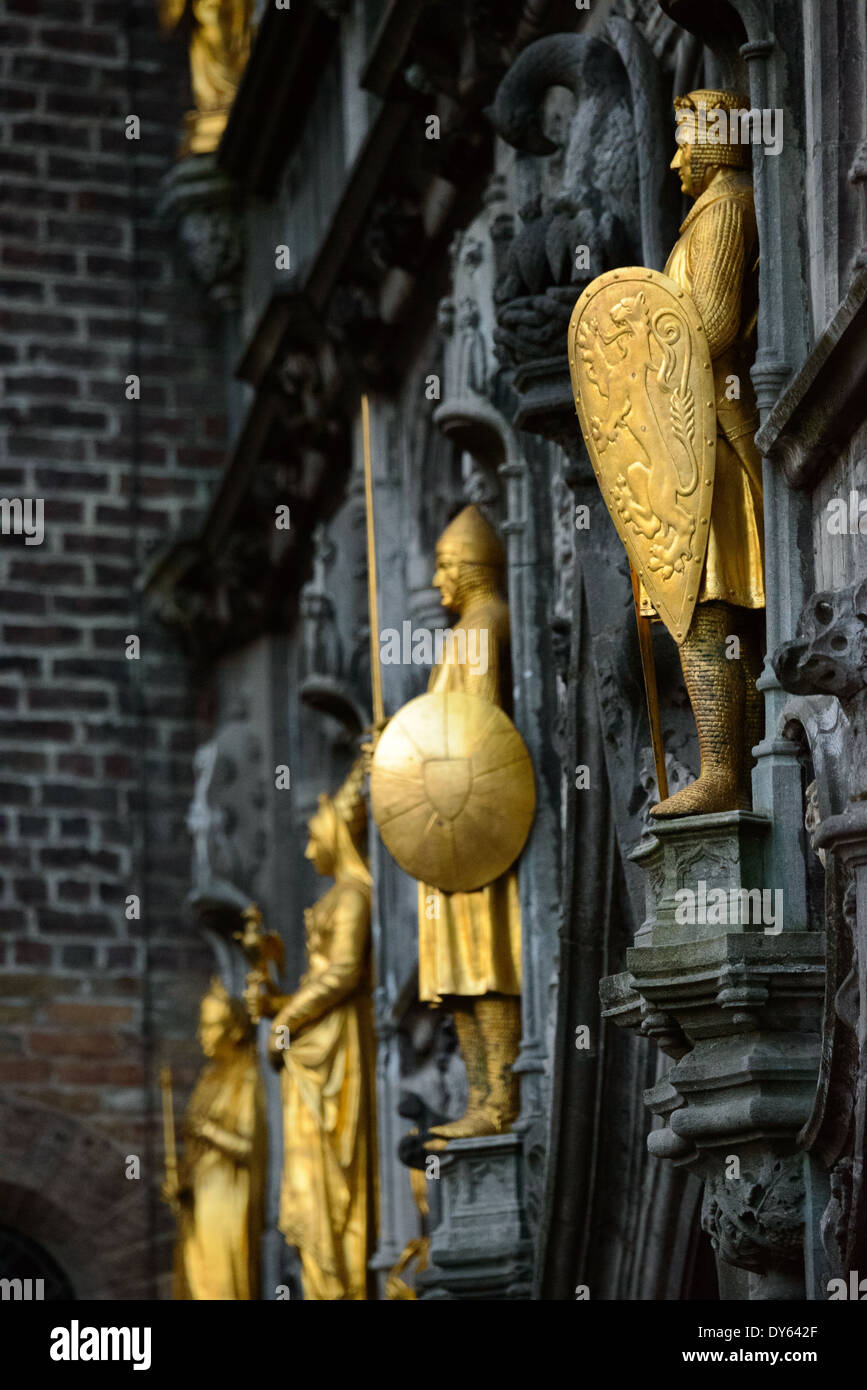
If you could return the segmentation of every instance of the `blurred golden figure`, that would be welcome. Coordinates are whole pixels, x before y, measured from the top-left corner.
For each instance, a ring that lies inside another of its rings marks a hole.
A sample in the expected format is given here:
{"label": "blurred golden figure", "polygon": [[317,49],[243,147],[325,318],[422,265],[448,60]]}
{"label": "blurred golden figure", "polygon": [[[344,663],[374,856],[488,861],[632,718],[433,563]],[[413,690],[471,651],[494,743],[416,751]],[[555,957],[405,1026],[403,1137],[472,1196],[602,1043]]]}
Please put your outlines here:
{"label": "blurred golden figure", "polygon": [[[518,1082],[512,1071],[520,1042],[521,922],[516,873],[497,852],[519,821],[523,827],[514,852],[504,857],[511,864],[527,833],[535,801],[532,773],[523,743],[509,720],[485,714],[486,705],[508,712],[511,702],[510,625],[508,605],[500,595],[505,559],[497,533],[472,504],[458,514],[438,539],[433,585],[440,590],[443,606],[459,615],[441,662],[432,669],[427,696],[409,704],[393,718],[378,742],[371,775],[372,799],[381,830],[391,820],[422,841],[451,831],[459,842],[452,857],[498,859],[496,876],[475,891],[447,891],[418,880],[419,998],[446,1007],[453,1015],[468,1077],[468,1104],[464,1116],[430,1131],[441,1140],[504,1133],[518,1115]],[[494,805],[474,807],[467,826],[459,819],[487,778],[503,776],[503,767],[511,769]],[[473,743],[488,738],[490,767],[480,775],[470,755]],[[427,728],[401,731],[413,704],[426,709]],[[392,841],[388,846],[405,868],[412,857]],[[432,693],[454,697],[443,702],[438,715],[429,707]],[[426,799],[412,791],[419,766]],[[426,824],[415,831],[413,816],[421,816]],[[415,793],[417,805],[401,808]],[[433,746],[438,736],[444,745],[438,752]]]}
{"label": "blurred golden figure", "polygon": [[305,914],[308,969],[294,994],[281,996],[261,974],[252,973],[247,993],[250,1010],[273,1018],[269,1048],[273,1062],[283,1070],[284,1161],[279,1224],[287,1243],[299,1249],[305,1300],[363,1300],[375,1296],[368,1266],[377,1228],[375,1080],[375,1050],[370,989],[370,878],[364,847],[367,819],[362,791],[363,765],[359,762],[334,798],[323,794],[310,824],[306,856],[320,875],[334,877],[334,884]]}
{"label": "blurred golden figure", "polygon": [[739,139],[738,112],[749,109],[748,100],[729,91],[699,90],[677,99],[678,149],[672,161],[684,193],[695,200],[662,274],[636,266],[608,272],[591,283],[576,304],[569,330],[570,367],[582,430],[609,511],[640,581],[642,613],[658,613],[678,643],[685,682],[696,722],[701,759],[700,778],[651,809],[659,817],[751,809],[752,748],[762,736],[762,701],[755,685],[762,659],[762,610],[765,605],[761,460],[754,441],[759,416],[749,372],[755,356],[758,303],[758,243],[748,144]]}
{"label": "blurred golden figure", "polygon": [[231,998],[218,978],[214,980],[201,1005],[198,1039],[208,1060],[194,1088],[184,1122],[185,1152],[178,1168],[167,1162],[167,1179],[163,1190],[177,1217],[178,1231],[175,1259],[174,1298],[198,1300],[257,1300],[260,1296],[260,1270],[265,1162],[265,1134],[262,1090],[252,1025],[242,1002]]}
{"label": "blurred golden figure", "polygon": [[192,90],[196,109],[186,117],[187,132],[181,155],[209,153],[216,149],[223,132],[250,50],[253,0],[159,0],[159,19],[163,29],[175,29],[184,22],[190,30],[189,55]]}

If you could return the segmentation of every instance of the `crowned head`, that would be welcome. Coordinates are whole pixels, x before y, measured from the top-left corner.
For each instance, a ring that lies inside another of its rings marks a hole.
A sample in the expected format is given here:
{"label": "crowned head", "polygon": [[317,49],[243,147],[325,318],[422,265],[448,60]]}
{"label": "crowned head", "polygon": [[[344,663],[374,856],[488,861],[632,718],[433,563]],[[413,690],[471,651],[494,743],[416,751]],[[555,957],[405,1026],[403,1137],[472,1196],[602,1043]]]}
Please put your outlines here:
{"label": "crowned head", "polygon": [[365,772],[363,760],[358,759],[343,784],[333,797],[320,794],[317,810],[308,822],[309,841],[304,855],[312,864],[318,874],[325,876],[337,876],[342,872],[349,872],[358,877],[360,868],[366,873],[366,854],[367,808],[363,793],[363,784]]}
{"label": "crowned head", "polygon": [[198,1039],[204,1053],[209,1058],[225,1059],[233,1055],[238,1047],[250,1039],[253,1031],[251,1022],[242,1001],[229,995],[219,977],[213,977],[207,994],[203,997],[200,1008]]}

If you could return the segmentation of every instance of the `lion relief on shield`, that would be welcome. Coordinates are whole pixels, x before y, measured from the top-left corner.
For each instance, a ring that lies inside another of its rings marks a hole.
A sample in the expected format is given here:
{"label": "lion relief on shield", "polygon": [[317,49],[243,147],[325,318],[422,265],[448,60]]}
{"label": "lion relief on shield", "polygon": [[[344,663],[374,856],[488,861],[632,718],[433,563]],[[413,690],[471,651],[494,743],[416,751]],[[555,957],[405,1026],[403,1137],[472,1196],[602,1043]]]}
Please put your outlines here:
{"label": "lion relief on shield", "polygon": [[662,581],[683,573],[686,563],[693,558],[693,541],[698,515],[697,499],[685,505],[695,495],[701,474],[696,449],[696,407],[690,380],[692,346],[688,321],[669,305],[651,312],[645,293],[640,290],[610,305],[607,324],[594,315],[581,320],[576,338],[587,380],[597,389],[599,400],[586,408],[592,438],[600,459],[612,444],[618,457],[634,455],[612,478],[610,504],[637,538],[648,568]]}

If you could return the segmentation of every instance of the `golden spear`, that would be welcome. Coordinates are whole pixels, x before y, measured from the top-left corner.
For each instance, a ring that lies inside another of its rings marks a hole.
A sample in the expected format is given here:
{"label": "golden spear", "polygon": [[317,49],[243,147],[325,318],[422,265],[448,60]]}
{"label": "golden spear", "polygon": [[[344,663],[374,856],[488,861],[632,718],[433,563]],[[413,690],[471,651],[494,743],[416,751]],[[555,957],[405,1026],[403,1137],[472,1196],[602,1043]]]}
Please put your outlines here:
{"label": "golden spear", "polygon": [[384,720],[381,671],[379,659],[379,635],[373,501],[370,437],[370,421],[368,397],[365,393],[361,398],[366,514],[368,601],[370,636],[370,661],[373,719],[375,730]]}
{"label": "golden spear", "polygon": [[172,1191],[177,1188],[178,1167],[173,1108],[171,1069],[168,1065],[161,1067],[160,1074],[164,1136],[165,1164],[167,1183]]}
{"label": "golden spear", "polygon": [[641,613],[640,592],[640,582],[637,574],[630,562],[630,571],[648,715],[659,802],[668,798],[667,775],[659,709],[655,664],[652,643],[651,620]]}

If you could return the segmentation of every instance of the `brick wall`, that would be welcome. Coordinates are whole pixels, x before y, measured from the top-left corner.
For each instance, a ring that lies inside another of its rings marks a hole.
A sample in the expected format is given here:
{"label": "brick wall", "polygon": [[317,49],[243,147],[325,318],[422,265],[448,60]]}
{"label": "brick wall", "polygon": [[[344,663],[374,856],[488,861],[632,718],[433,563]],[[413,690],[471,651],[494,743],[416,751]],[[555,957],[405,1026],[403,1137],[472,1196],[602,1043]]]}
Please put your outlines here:
{"label": "brick wall", "polygon": [[[137,1291],[146,1295],[165,1260],[165,1215],[148,1187],[162,1156],[153,1142],[153,1068],[163,1055],[175,1061],[182,1090],[198,1068],[194,1015],[211,964],[185,909],[190,849],[183,821],[191,791],[191,752],[200,735],[192,685],[182,654],[165,630],[140,614],[133,581],[152,546],[201,515],[224,440],[224,421],[212,403],[221,371],[219,323],[181,261],[171,234],[154,215],[159,181],[174,156],[181,114],[190,102],[183,42],[157,33],[157,0],[4,0],[0,22],[0,442],[0,498],[44,498],[46,531],[41,546],[0,535],[0,1088],[17,1106],[45,1107],[92,1138],[102,1154],[142,1154],[145,1180],[131,1183],[113,1161],[66,1176],[97,1210],[138,1201],[142,1208]],[[29,1189],[27,1151],[0,1140],[0,1191]],[[133,369],[141,374],[141,402],[126,401],[123,381]],[[141,896],[142,920],[126,920],[123,903],[130,893]],[[124,122],[130,112],[141,117],[141,141],[127,141]],[[140,634],[142,660],[125,659],[125,637]],[[0,1224],[15,1224],[15,1201],[0,1200]],[[62,1236],[41,1230],[40,1240],[61,1250]]]}

